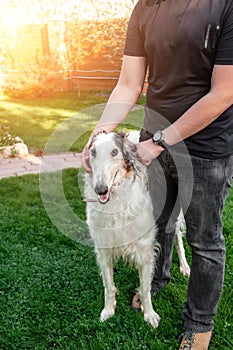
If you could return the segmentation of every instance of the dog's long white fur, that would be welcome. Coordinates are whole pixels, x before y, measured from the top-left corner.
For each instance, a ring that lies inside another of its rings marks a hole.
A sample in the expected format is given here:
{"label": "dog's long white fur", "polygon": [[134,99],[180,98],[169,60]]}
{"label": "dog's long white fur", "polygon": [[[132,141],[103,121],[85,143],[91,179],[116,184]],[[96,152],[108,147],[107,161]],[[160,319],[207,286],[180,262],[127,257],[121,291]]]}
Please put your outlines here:
{"label": "dog's long white fur", "polygon": [[[180,266],[180,272],[185,276],[189,277],[190,275],[190,267],[188,263],[186,258],[185,251],[183,243],[183,236],[185,235],[186,227],[183,212],[182,214],[182,210],[177,220],[175,234],[175,245],[177,253],[179,258]],[[128,140],[133,143],[135,144],[139,142],[139,132],[137,131],[133,131],[128,134]]]}
{"label": "dog's long white fur", "polygon": [[[101,133],[94,138],[90,151],[90,165],[92,169],[92,175],[86,173],[84,191],[86,198],[92,200],[86,206],[87,222],[91,236],[94,242],[98,265],[99,265],[105,289],[105,304],[99,319],[103,321],[114,315],[116,304],[116,289],[113,277],[113,267],[114,261],[122,257],[126,261],[136,266],[139,272],[140,287],[139,291],[145,320],[155,328],[158,326],[160,318],[153,308],[150,295],[151,282],[158,252],[156,241],[156,230],[154,222],[152,204],[148,189],[146,167],[133,156],[131,143],[126,136],[113,133]],[[183,261],[185,261],[181,230],[177,229],[180,239],[176,240],[179,245],[178,253],[181,253]],[[104,189],[109,192],[105,195],[109,200],[104,204],[100,204],[99,200]],[[135,135],[131,135],[131,141],[135,141]],[[182,223],[182,217],[179,222]]]}

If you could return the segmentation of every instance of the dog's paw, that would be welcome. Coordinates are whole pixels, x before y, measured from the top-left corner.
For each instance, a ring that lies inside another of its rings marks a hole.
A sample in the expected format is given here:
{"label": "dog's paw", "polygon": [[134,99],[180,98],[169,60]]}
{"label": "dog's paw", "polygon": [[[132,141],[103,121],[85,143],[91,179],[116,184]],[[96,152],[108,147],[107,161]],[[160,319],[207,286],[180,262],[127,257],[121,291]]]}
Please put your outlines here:
{"label": "dog's paw", "polygon": [[181,264],[180,267],[180,272],[185,276],[190,277],[190,268],[188,264],[189,263],[183,263],[185,264]]}
{"label": "dog's paw", "polygon": [[108,310],[104,308],[101,313],[100,316],[100,321],[103,322],[107,320],[108,318],[112,317],[115,313],[115,309],[112,309]]}
{"label": "dog's paw", "polygon": [[159,324],[160,320],[160,316],[155,312],[150,312],[152,313],[144,314],[144,320],[148,323],[154,328],[157,328]]}

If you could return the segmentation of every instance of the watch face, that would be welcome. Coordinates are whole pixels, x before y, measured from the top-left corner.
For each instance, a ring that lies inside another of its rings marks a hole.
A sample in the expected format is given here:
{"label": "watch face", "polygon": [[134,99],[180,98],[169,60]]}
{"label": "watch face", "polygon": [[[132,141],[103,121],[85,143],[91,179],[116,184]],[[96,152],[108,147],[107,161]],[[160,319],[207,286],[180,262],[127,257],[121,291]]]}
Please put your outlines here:
{"label": "watch face", "polygon": [[159,131],[157,132],[153,135],[153,141],[155,142],[159,142],[162,138],[162,132]]}

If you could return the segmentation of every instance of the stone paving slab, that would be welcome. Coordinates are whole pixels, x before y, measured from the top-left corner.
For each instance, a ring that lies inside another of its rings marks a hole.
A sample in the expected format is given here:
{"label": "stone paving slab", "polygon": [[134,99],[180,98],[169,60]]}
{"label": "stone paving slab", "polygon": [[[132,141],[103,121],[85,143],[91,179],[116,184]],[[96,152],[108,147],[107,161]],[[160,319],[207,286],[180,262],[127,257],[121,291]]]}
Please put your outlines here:
{"label": "stone paving slab", "polygon": [[45,155],[40,157],[32,156],[34,155],[29,155],[25,157],[19,158],[0,158],[0,179],[3,178],[13,176],[21,176],[27,174],[38,174],[42,172],[51,172],[68,168],[81,168],[81,153],[74,153],[70,152],[68,153],[64,153],[56,155]]}

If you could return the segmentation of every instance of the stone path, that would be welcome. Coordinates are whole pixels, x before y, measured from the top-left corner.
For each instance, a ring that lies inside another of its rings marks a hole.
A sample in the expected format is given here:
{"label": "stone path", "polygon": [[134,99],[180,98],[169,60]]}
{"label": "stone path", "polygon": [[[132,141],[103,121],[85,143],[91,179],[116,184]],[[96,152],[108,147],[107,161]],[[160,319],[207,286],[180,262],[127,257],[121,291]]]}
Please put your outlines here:
{"label": "stone path", "polygon": [[41,157],[37,157],[31,154],[25,157],[20,158],[14,157],[16,158],[0,158],[0,179],[3,178],[13,176],[19,176],[27,174],[37,174],[43,172],[51,172],[67,168],[77,168],[81,167],[81,153],[76,153],[68,152],[70,153],[65,153],[57,155],[46,155]]}

